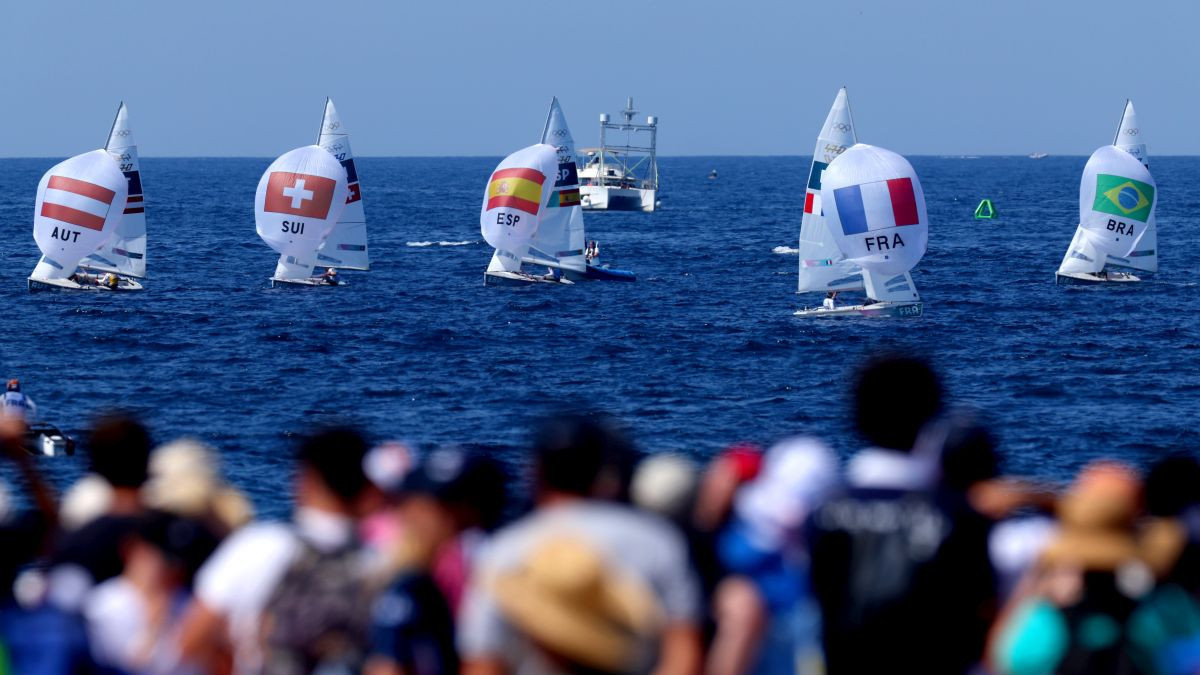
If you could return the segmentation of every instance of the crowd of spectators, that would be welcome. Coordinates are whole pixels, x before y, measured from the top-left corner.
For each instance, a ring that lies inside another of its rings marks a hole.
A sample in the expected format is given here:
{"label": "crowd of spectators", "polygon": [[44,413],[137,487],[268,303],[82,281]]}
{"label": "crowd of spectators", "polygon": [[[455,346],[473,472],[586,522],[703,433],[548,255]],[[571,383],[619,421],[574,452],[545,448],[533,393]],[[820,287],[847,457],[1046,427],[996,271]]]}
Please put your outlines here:
{"label": "crowd of spectators", "polygon": [[1200,673],[1200,463],[1192,455],[1171,455],[1146,468],[1106,460],[1085,465],[1068,486],[1005,476],[995,437],[977,418],[949,411],[940,378],[921,360],[894,356],[875,359],[855,376],[850,408],[864,448],[841,459],[815,434],[783,439],[766,449],[739,443],[702,462],[690,454],[639,454],[614,418],[588,414],[554,417],[535,430],[524,466],[505,465],[482,453],[447,447],[421,454],[397,441],[372,446],[355,428],[319,429],[296,444],[289,522],[259,520],[245,495],[222,477],[219,452],[192,438],[154,447],[149,431],[135,419],[115,414],[95,421],[84,446],[91,471],[60,497],[53,494],[25,449],[20,419],[0,419],[10,486],[0,486],[0,675],[91,673],[551,674],[930,673]]}

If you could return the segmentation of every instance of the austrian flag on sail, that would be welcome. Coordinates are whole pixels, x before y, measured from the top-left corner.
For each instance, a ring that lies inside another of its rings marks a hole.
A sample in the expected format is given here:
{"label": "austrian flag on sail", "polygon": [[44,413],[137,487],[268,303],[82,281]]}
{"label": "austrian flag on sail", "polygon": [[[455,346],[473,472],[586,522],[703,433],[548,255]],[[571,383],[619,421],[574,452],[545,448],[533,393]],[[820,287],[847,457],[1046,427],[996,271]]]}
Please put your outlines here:
{"label": "austrian flag on sail", "polygon": [[59,175],[49,177],[41,210],[42,216],[73,225],[97,231],[103,230],[104,224],[116,194],[113,190],[88,182]]}
{"label": "austrian flag on sail", "polygon": [[264,204],[265,211],[319,219],[325,219],[328,214],[336,187],[336,182],[328,178],[308,174],[287,172],[272,172],[268,181]]}
{"label": "austrian flag on sail", "polygon": [[542,189],[545,177],[540,171],[527,168],[510,168],[497,170],[489,180],[488,199],[485,210],[504,207],[519,209],[533,215],[537,215],[541,203]]}

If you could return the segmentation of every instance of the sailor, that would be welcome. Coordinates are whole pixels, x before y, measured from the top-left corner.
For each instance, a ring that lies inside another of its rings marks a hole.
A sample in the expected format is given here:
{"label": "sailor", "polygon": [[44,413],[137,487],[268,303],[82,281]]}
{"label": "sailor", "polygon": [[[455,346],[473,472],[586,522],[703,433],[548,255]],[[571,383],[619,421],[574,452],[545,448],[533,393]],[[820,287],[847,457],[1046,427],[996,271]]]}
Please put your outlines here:
{"label": "sailor", "polygon": [[36,414],[36,406],[32,400],[21,392],[19,379],[10,379],[7,384],[6,390],[0,402],[0,416],[27,420]]}
{"label": "sailor", "polygon": [[832,310],[836,308],[836,301],[837,291],[830,291],[824,299],[823,302],[823,308],[827,310]]}
{"label": "sailor", "polygon": [[110,289],[115,290],[119,284],[119,276],[111,272],[106,274],[105,274],[99,283],[100,283]]}
{"label": "sailor", "polygon": [[338,285],[339,281],[337,278],[337,270],[332,267],[327,267],[325,271],[320,277],[323,282],[330,285]]}

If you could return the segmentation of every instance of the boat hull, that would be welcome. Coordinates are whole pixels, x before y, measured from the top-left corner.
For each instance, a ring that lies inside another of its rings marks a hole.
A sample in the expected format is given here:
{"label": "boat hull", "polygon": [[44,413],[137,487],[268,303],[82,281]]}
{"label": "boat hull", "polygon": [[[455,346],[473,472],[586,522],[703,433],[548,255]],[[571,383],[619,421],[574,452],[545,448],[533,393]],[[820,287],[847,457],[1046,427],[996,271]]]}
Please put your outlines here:
{"label": "boat hull", "polygon": [[269,279],[270,287],[275,288],[324,287],[335,287],[348,286],[348,281],[340,280],[333,284],[328,283],[323,279],[319,277],[313,277],[305,279],[286,279],[273,277]]}
{"label": "boat hull", "polygon": [[524,286],[539,283],[566,285],[571,285],[575,283],[566,278],[556,278],[551,275],[534,275],[522,272],[498,271],[486,271],[484,277],[484,284],[490,286]]}
{"label": "boat hull", "polygon": [[604,266],[600,266],[588,265],[583,272],[571,270],[564,270],[567,278],[573,281],[608,281],[633,282],[637,280],[636,274],[632,271],[616,269]]}
{"label": "boat hull", "polygon": [[51,457],[74,455],[75,447],[75,441],[52,425],[43,423],[34,423],[29,425],[23,439],[23,448],[31,455]]}
{"label": "boat hull", "polygon": [[1056,284],[1063,285],[1091,285],[1107,283],[1123,283],[1138,282],[1142,280],[1135,275],[1122,272],[1109,272],[1107,277],[1098,277],[1092,274],[1080,272],[1076,273],[1072,273],[1056,272],[1055,278]]}
{"label": "boat hull", "polygon": [[592,185],[580,187],[581,205],[584,210],[639,211],[644,212],[653,212],[657,205],[656,190]]}
{"label": "boat hull", "polygon": [[794,312],[794,316],[806,318],[829,317],[853,317],[858,316],[874,318],[917,318],[923,316],[923,302],[882,302],[869,305],[855,305],[839,307],[828,309],[821,307],[800,309]]}
{"label": "boat hull", "polygon": [[145,288],[136,280],[125,277],[120,277],[119,285],[115,288],[93,284],[80,284],[68,279],[45,279],[29,277],[27,281],[28,289],[32,291],[72,291],[121,292],[141,291]]}

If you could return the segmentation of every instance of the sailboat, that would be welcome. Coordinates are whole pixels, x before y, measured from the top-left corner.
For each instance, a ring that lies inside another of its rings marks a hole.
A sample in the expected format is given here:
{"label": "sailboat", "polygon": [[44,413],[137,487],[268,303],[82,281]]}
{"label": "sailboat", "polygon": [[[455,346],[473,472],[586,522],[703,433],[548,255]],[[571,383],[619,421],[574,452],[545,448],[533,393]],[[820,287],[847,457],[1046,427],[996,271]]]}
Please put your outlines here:
{"label": "sailboat", "polygon": [[560,270],[563,276],[572,281],[593,280],[635,281],[636,277],[631,271],[619,270],[600,264],[598,243],[586,241],[583,212],[580,202],[580,194],[574,142],[560,104],[555,96],[551,102],[540,143],[554,146],[557,153],[558,171],[547,205],[547,209],[529,246],[528,254],[522,256],[522,263]]}
{"label": "sailboat", "polygon": [[349,193],[348,200],[334,228],[318,251],[317,263],[328,268],[362,270],[370,270],[365,216],[360,187],[348,134],[331,99],[327,98],[317,145],[326,150],[339,161],[346,173]]}
{"label": "sailboat", "polygon": [[[798,293],[864,291],[868,299],[861,304],[829,307],[802,308],[794,313],[800,317],[863,315],[920,316],[923,307],[908,269],[898,273],[875,265],[864,266],[844,252],[838,222],[831,220],[832,205],[824,195],[824,183],[829,169],[840,156],[858,142],[846,90],[843,86],[838,93],[817,139],[806,189],[798,248],[799,256]],[[923,195],[915,175],[908,163],[897,155],[915,183],[914,199],[920,198],[921,227],[925,228]],[[923,237],[917,259],[925,252]]]}
{"label": "sailboat", "polygon": [[97,149],[68,159],[54,166],[43,175],[37,188],[34,215],[34,239],[43,255],[27,281],[30,290],[47,290],[51,289],[120,291],[141,289],[141,284],[113,273],[95,276],[76,270],[85,258],[105,246],[114,234],[126,208],[128,196],[128,180],[107,150]]}
{"label": "sailboat", "polygon": [[332,269],[324,275],[312,276],[319,250],[337,223],[346,205],[349,194],[346,172],[335,157],[318,145],[309,145],[289,151],[274,161],[263,174],[257,188],[255,200],[256,232],[270,247],[281,254],[274,274],[270,280],[271,286],[286,285],[300,286],[345,285]]}
{"label": "sailboat", "polygon": [[127,106],[122,102],[115,117],[105,149],[118,164],[127,181],[127,200],[112,236],[98,251],[92,253],[80,263],[80,267],[89,270],[114,273],[122,277],[143,279],[146,274],[147,230],[138,154],[129,122]]}
{"label": "sailboat", "polygon": [[1155,219],[1157,188],[1149,169],[1148,152],[1141,136],[1133,104],[1127,100],[1113,143],[1095,150],[1085,166],[1080,187],[1080,222],[1056,275],[1056,283],[1079,284],[1114,282],[1123,283],[1141,281],[1133,272],[1157,272],[1157,239]]}
{"label": "sailboat", "polygon": [[574,283],[566,278],[561,267],[552,267],[547,275],[536,275],[522,270],[522,261],[529,253],[531,243],[536,236],[540,225],[550,209],[550,199],[558,199],[558,192],[554,188],[559,171],[558,152],[554,146],[540,143],[510,154],[497,167],[490,177],[484,193],[480,219],[481,231],[484,238],[495,250],[484,277],[485,284]]}

